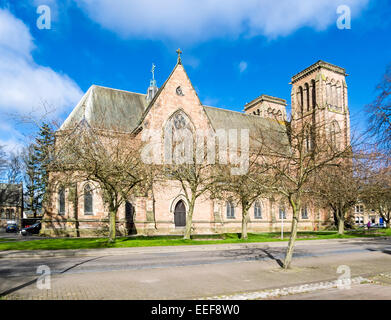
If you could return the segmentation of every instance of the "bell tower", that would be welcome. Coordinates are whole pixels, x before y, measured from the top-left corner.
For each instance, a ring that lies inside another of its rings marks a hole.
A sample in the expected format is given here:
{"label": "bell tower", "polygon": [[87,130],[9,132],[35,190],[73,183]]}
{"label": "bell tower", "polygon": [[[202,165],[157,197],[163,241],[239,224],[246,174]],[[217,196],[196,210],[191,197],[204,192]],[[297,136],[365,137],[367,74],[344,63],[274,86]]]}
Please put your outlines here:
{"label": "bell tower", "polygon": [[293,76],[291,80],[292,90],[291,94],[292,114],[292,130],[305,125],[309,125],[316,128],[325,128],[319,132],[315,132],[317,136],[329,139],[336,148],[344,148],[350,144],[350,122],[348,105],[347,88],[345,79],[347,75],[345,69],[329,63],[320,60],[304,70]]}

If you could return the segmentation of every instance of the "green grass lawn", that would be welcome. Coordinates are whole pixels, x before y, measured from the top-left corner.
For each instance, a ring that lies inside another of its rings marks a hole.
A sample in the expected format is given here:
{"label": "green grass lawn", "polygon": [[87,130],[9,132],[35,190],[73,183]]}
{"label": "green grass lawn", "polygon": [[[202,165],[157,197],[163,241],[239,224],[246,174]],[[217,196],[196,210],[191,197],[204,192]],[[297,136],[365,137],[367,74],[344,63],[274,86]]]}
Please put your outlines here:
{"label": "green grass lawn", "polygon": [[[116,248],[133,247],[165,246],[186,245],[214,244],[235,243],[251,243],[258,242],[281,241],[280,237],[280,233],[269,233],[249,234],[248,240],[240,240],[240,234],[228,234],[208,236],[195,236],[190,240],[184,240],[180,237],[176,236],[156,237],[147,237],[143,236],[133,237],[118,237],[115,243],[109,243],[107,238],[70,238],[48,239],[25,241],[18,241],[8,242],[0,241],[0,251],[9,250],[49,250],[72,249]],[[333,239],[349,238],[368,237],[391,236],[391,229],[387,230],[376,230],[348,231],[345,235],[341,236],[334,231],[306,232],[298,232],[298,240]],[[284,233],[284,240],[289,239],[289,233]]]}

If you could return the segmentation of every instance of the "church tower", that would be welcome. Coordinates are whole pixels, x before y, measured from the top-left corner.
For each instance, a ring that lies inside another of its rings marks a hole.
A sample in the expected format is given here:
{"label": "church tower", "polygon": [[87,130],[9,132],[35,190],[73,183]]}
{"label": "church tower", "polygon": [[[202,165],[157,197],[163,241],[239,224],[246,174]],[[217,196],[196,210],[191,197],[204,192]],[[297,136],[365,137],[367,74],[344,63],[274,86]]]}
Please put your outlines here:
{"label": "church tower", "polygon": [[350,126],[347,91],[347,87],[345,79],[347,75],[345,69],[329,63],[320,60],[304,70],[293,76],[291,80],[292,90],[291,94],[292,114],[292,130],[307,125],[318,128],[325,128],[319,132],[314,134],[319,137],[321,136],[329,139],[334,147],[342,149],[350,144]]}
{"label": "church tower", "polygon": [[265,118],[269,118],[274,119],[280,121],[287,121],[286,106],[286,100],[279,98],[263,94],[249,103],[246,104],[244,110],[246,114],[256,115]]}

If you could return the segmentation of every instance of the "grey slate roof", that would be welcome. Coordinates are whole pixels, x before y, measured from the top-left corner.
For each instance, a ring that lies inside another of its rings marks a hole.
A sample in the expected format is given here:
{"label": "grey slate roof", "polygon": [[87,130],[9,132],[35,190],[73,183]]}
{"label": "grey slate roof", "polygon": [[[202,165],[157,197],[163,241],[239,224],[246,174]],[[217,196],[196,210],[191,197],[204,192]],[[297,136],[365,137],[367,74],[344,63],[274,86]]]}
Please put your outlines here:
{"label": "grey slate roof", "polygon": [[[75,108],[60,128],[60,130],[72,129],[83,121],[87,121],[89,125],[95,128],[126,132],[132,132],[140,125],[143,119],[148,112],[154,100],[148,105],[146,99],[146,95],[142,94],[119,90],[93,85],[89,89]],[[220,129],[250,129],[250,136],[256,134],[258,138],[249,142],[254,146],[262,140],[262,143],[284,142],[283,144],[289,145],[287,130],[285,123],[252,115],[242,113],[208,106],[203,106],[212,126],[215,130]],[[154,99],[163,90],[163,85],[159,90]]]}
{"label": "grey slate roof", "polygon": [[84,119],[93,127],[101,129],[112,130],[126,132],[131,132],[137,125],[147,105],[146,99],[146,95],[142,94],[119,90],[93,85],[88,90],[60,128],[60,130],[64,130],[71,129],[78,125]]}
{"label": "grey slate roof", "polygon": [[210,121],[212,126],[215,130],[220,129],[250,129],[250,146],[256,146],[261,144],[274,145],[289,146],[287,127],[285,123],[272,119],[264,118],[257,116],[213,107],[205,106],[203,107]]}
{"label": "grey slate roof", "polygon": [[10,184],[0,183],[0,206],[18,207],[22,207],[23,205],[23,186],[20,184]]}

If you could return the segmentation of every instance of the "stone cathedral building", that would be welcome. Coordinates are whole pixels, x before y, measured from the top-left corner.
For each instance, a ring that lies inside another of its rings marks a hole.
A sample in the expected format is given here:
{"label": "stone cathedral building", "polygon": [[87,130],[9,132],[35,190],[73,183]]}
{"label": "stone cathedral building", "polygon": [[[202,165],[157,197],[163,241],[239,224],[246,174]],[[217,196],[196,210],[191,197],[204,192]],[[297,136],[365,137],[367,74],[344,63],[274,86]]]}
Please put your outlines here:
{"label": "stone cathedral building", "polygon": [[[267,128],[276,124],[285,124],[287,120],[286,100],[263,94],[244,106],[244,113],[203,105],[198,96],[182,64],[179,50],[177,64],[163,85],[159,89],[153,78],[146,94],[119,90],[93,85],[88,90],[63,124],[59,131],[72,129],[81,121],[87,121],[91,127],[98,123],[109,128],[115,127],[118,131],[140,133],[147,128],[160,130],[178,120],[190,123],[196,128],[211,130],[236,128],[237,129],[262,130],[268,135]],[[323,61],[319,61],[291,77],[291,110],[293,117],[311,117],[312,121],[322,121],[327,123],[329,135],[333,143],[347,146],[350,142],[350,127],[345,69]],[[120,234],[142,234],[146,235],[161,234],[183,234],[188,207],[183,191],[179,185],[172,183],[169,188],[161,188],[157,186],[149,196],[131,199],[120,209],[118,218],[118,230]],[[107,230],[108,212],[99,189],[92,181],[80,181],[77,186],[77,205],[72,199],[70,190],[61,186],[60,181],[46,212],[43,222],[43,232],[48,234],[75,235],[75,228],[77,224],[81,235],[93,235]],[[193,233],[206,234],[229,232],[241,232],[241,209],[231,202],[201,196],[196,202],[193,218]],[[288,206],[273,199],[258,199],[250,211],[249,232],[281,231],[281,221],[285,218],[284,227],[290,231],[291,213]],[[332,218],[329,211],[306,204],[300,215],[299,230],[318,230],[329,224]]]}

